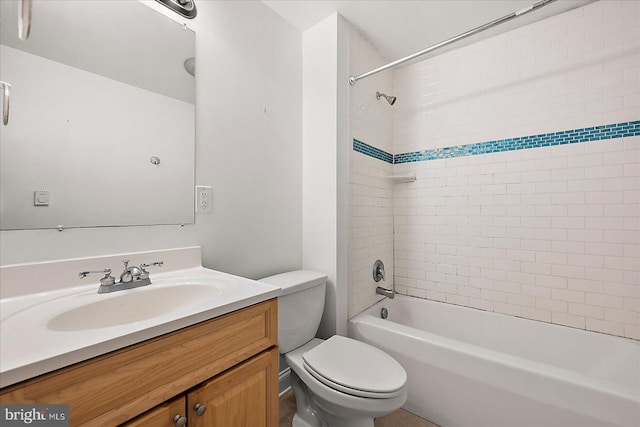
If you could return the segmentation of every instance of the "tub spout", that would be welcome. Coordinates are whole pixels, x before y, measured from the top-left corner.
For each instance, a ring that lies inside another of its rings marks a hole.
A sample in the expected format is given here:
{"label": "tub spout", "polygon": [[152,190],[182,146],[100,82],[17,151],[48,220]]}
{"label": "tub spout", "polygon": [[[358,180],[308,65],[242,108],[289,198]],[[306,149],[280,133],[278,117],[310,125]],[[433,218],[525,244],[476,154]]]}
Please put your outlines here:
{"label": "tub spout", "polygon": [[376,294],[379,294],[388,297],[389,299],[393,299],[395,295],[395,290],[393,289],[388,289],[381,287],[377,287],[376,290]]}

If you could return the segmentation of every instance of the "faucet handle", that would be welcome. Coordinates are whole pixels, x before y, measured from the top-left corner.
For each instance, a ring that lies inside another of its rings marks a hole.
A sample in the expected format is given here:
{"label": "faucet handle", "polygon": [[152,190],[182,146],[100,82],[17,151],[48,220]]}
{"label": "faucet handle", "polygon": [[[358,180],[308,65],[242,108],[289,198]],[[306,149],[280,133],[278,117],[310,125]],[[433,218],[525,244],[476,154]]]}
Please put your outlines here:
{"label": "faucet handle", "polygon": [[144,279],[149,277],[149,272],[145,269],[148,267],[162,267],[163,265],[163,261],[158,261],[148,264],[144,263],[140,265],[141,273],[140,278]]}
{"label": "faucet handle", "polygon": [[97,271],[85,271],[79,272],[79,278],[81,279],[89,275],[104,274],[108,277],[112,271],[110,268],[108,268],[103,270]]}
{"label": "faucet handle", "polygon": [[85,271],[79,272],[79,278],[81,279],[89,275],[104,274],[104,277],[100,279],[100,284],[105,286],[109,286],[115,284],[115,278],[111,275],[112,269],[108,268],[100,271]]}
{"label": "faucet handle", "polygon": [[146,267],[162,267],[163,265],[163,261],[159,261],[148,264],[144,263],[142,264],[140,264],[140,267],[144,272]]}
{"label": "faucet handle", "polygon": [[384,281],[385,281],[385,274],[384,265],[381,260],[376,260],[373,267],[373,278],[375,282]]}

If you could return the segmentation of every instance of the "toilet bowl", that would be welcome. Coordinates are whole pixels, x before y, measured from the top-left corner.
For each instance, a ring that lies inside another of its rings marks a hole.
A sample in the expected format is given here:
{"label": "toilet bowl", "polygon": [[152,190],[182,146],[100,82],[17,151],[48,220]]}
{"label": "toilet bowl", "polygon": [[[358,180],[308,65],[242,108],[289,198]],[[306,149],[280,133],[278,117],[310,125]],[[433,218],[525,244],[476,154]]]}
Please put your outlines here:
{"label": "toilet bowl", "polygon": [[[403,405],[407,399],[406,374],[403,368],[387,354],[369,345],[352,339],[339,336],[334,336],[325,341],[317,338],[300,347],[285,354],[284,358],[301,384],[291,383],[297,400],[300,393],[304,395],[302,408],[299,401],[297,414],[300,418],[302,409],[302,421],[307,422],[293,425],[308,426],[373,426],[373,419],[394,411]],[[304,361],[320,349],[322,354],[332,355],[323,361],[322,371],[317,372]],[[358,353],[348,353],[333,352],[339,347],[333,345],[337,339],[343,340],[339,344],[344,347],[354,344]],[[379,356],[390,358],[383,363],[367,363],[372,359],[379,360]],[[361,368],[356,373],[350,369],[358,361],[362,362]],[[296,386],[301,388],[296,394]]]}
{"label": "toilet bowl", "polygon": [[279,350],[291,369],[291,385],[296,397],[297,407],[293,422],[293,427],[372,427],[375,417],[385,415],[401,407],[407,399],[406,373],[400,364],[387,354],[371,345],[349,338],[337,335],[324,340],[315,337],[322,315],[327,275],[309,271],[295,271],[265,278],[261,281],[283,288],[278,303]]}

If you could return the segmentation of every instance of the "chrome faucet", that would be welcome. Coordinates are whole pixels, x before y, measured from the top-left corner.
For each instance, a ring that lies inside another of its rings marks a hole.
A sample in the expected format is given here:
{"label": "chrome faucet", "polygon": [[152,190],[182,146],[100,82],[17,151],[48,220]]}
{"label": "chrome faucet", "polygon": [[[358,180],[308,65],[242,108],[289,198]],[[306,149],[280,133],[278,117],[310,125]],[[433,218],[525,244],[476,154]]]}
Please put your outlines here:
{"label": "chrome faucet", "polygon": [[388,289],[381,287],[377,287],[376,290],[376,294],[382,295],[388,297],[389,299],[393,299],[395,295],[395,290],[393,289]]}
{"label": "chrome faucet", "polygon": [[[373,278],[375,282],[385,281],[385,271],[383,262],[380,260],[376,260],[373,267]],[[379,294],[388,297],[389,299],[393,299],[395,295],[395,290],[392,285],[391,289],[384,288],[379,286],[376,289],[376,294]]]}
{"label": "chrome faucet", "polygon": [[140,279],[141,273],[141,269],[136,266],[129,266],[129,260],[123,260],[124,266],[124,270],[120,276],[120,283],[130,283],[137,280],[142,280]]}
{"label": "chrome faucet", "polygon": [[100,271],[85,271],[79,273],[79,277],[84,279],[87,275],[100,274],[106,274],[100,281],[100,285],[98,293],[107,293],[144,286],[151,284],[149,273],[146,269],[148,267],[163,267],[163,261],[154,262],[150,264],[140,264],[140,266],[129,266],[129,260],[123,260],[124,265],[124,269],[120,276],[119,280],[116,284],[115,278],[111,274],[112,269],[107,269]]}

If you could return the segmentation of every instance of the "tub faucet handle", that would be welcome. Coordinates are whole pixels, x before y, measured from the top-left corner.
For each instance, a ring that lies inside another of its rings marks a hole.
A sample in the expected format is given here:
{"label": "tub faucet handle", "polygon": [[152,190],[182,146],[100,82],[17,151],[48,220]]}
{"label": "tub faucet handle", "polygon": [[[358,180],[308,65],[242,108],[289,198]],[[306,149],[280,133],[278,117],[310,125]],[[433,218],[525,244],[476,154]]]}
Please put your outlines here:
{"label": "tub faucet handle", "polygon": [[384,281],[385,281],[385,274],[384,265],[381,260],[376,260],[373,267],[373,278],[375,282]]}

